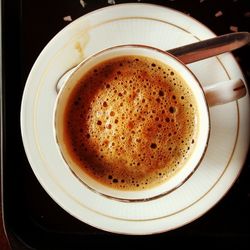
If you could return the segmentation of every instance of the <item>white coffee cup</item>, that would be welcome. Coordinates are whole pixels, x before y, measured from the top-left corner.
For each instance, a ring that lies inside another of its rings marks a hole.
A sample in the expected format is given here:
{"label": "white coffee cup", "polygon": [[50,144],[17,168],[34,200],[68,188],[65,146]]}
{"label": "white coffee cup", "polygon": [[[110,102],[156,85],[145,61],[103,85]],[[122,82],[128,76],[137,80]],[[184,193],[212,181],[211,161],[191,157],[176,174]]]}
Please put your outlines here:
{"label": "white coffee cup", "polygon": [[[246,89],[243,81],[239,79],[216,83],[204,89],[201,84],[188,67],[175,57],[166,52],[159,49],[141,45],[122,45],[103,50],[89,57],[82,62],[68,74],[59,82],[58,87],[59,91],[55,107],[54,126],[55,130],[54,132],[58,145],[58,149],[62,156],[74,175],[86,186],[95,192],[110,198],[129,202],[155,199],[171,192],[183,184],[192,174],[198,167],[206,151],[209,138],[210,128],[209,107],[233,101],[242,97],[246,94]],[[170,178],[164,182],[156,186],[144,190],[134,191],[125,191],[112,188],[101,183],[87,174],[79,165],[75,163],[68,153],[64,142],[63,135],[64,131],[63,124],[64,111],[69,99],[71,92],[82,77],[91,69],[98,64],[110,59],[123,56],[129,56],[131,55],[148,57],[162,62],[175,70],[182,78],[191,90],[195,99],[198,113],[198,129],[194,148],[185,165]]]}

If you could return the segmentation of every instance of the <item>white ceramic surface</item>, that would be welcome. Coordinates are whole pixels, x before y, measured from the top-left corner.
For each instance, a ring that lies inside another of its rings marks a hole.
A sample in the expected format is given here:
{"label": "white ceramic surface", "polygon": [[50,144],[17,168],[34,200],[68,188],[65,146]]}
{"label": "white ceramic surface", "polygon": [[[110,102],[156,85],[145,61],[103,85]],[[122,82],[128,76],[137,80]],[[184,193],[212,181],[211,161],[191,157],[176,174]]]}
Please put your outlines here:
{"label": "white ceramic surface", "polygon": [[[199,168],[187,182],[174,192],[161,198],[147,202],[126,203],[112,200],[94,193],[84,186],[72,173],[66,165],[58,151],[53,132],[53,112],[57,94],[56,85],[58,80],[67,70],[76,65],[84,58],[98,51],[112,46],[131,43],[136,43],[154,46],[165,50],[199,40],[210,38],[215,36],[209,29],[185,14],[160,6],[139,3],[137,4],[121,4],[97,10],[82,17],[73,22],[56,35],[44,49],[36,61],[29,75],[24,91],[21,109],[21,127],[24,146],[30,165],[41,184],[51,197],[63,208],[72,215],[82,221],[98,228],[113,232],[128,234],[149,234],[167,231],[184,225],[196,219],[205,213],[219,201],[228,191],[240,173],[247,153],[249,138],[248,126],[249,122],[249,95],[237,101],[210,109],[211,121],[211,132],[207,152]],[[219,56],[188,65],[205,87],[219,81],[243,77],[241,70],[230,52]]]}

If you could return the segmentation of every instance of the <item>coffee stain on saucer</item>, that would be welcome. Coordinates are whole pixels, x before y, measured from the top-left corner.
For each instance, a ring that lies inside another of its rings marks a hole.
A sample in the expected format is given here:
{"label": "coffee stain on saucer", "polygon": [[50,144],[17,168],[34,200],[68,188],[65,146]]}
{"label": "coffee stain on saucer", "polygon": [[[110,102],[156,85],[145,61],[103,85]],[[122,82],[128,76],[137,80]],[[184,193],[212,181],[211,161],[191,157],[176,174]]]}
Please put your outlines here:
{"label": "coffee stain on saucer", "polygon": [[51,62],[51,64],[57,65],[59,61],[61,63],[60,64],[65,71],[61,73],[61,74],[58,78],[57,83],[55,87],[56,93],[58,93],[61,87],[67,79],[69,75],[68,73],[69,73],[80,63],[85,59],[86,55],[85,51],[90,39],[89,33],[92,28],[92,27],[89,23],[85,23],[84,26],[79,27],[78,25],[77,30],[73,31],[74,35],[70,38],[58,52]]}
{"label": "coffee stain on saucer", "polygon": [[82,28],[81,32],[78,34],[74,43],[74,48],[78,55],[77,61],[76,64],[79,64],[83,59],[84,61],[85,55],[85,50],[88,43],[90,39],[89,34],[90,26],[89,26]]}

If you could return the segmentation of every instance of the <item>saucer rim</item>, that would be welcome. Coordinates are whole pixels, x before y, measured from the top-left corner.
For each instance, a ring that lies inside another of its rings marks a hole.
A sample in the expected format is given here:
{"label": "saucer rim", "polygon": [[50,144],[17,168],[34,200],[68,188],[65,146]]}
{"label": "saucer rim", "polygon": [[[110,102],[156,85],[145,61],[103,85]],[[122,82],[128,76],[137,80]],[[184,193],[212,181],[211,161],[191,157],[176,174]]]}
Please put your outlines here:
{"label": "saucer rim", "polygon": [[[163,8],[168,11],[168,10],[181,13],[181,14],[186,16],[184,13],[177,11],[176,10],[161,6],[157,5],[149,4],[143,4],[144,5],[150,5],[150,8],[157,6],[158,9],[158,7]],[[95,11],[94,12],[95,12],[100,11],[102,11],[108,8],[116,8],[120,5],[115,5],[117,6],[111,6],[102,8]],[[119,4],[122,5],[140,5],[141,8],[142,3],[138,4],[134,3],[132,4]],[[50,192],[48,192],[48,188],[44,187],[44,188],[50,195],[54,200],[54,195],[50,194]],[[239,110],[239,105],[237,101],[236,104],[237,102],[238,115],[240,115]],[[235,148],[237,145],[238,138],[237,138],[235,144]],[[234,149],[231,156],[231,159],[234,155]],[[200,22],[195,19],[192,20],[194,20],[200,24],[201,24]],[[225,195],[230,187],[229,187],[225,193],[223,194]],[[230,164],[230,160],[229,159],[228,165]],[[87,15],[92,13],[94,13],[92,12],[91,12],[87,14]],[[222,198],[221,196],[217,202]],[[58,203],[59,205],[58,201],[55,200],[57,204]],[[205,25],[204,27],[207,29],[208,29]],[[208,210],[212,208],[210,206]],[[69,210],[67,209],[63,208],[67,211]],[[192,221],[190,221],[186,223],[190,223]],[[31,165],[31,166],[33,170],[32,163]],[[60,205],[63,207],[64,207],[62,204]],[[100,228],[103,230],[106,230],[102,228]],[[111,231],[109,230],[111,229],[107,230],[105,231]],[[151,232],[154,233],[158,233],[156,232]],[[232,59],[235,61],[233,57]],[[22,114],[22,110],[21,108],[21,112]],[[21,113],[21,117],[23,117],[22,115]],[[238,125],[238,129],[240,129],[239,127]],[[26,151],[26,155],[28,155],[27,153]],[[73,22],[72,24],[69,25],[73,25]],[[62,32],[61,30],[59,33]],[[46,46],[45,49],[43,50],[46,50]],[[40,179],[39,182],[41,183]],[[232,182],[231,187],[233,184]],[[72,216],[76,217],[75,215]],[[197,216],[200,217],[201,215]],[[194,220],[197,219],[196,217]],[[93,226],[97,227],[96,225]],[[80,16],[79,20],[81,18]],[[203,198],[202,196],[201,200]],[[206,211],[203,212],[206,213]],[[120,220],[119,217],[118,220]],[[80,219],[81,221],[83,220],[81,219]],[[144,222],[144,221],[145,220],[141,221]],[[21,119],[23,122],[22,118]],[[22,124],[21,127],[23,124],[22,122]],[[240,174],[241,170],[239,173]],[[35,175],[37,174],[36,172]],[[212,187],[211,190],[213,189]],[[187,17],[189,17],[188,15]],[[177,227],[179,227],[178,225]],[[164,231],[166,231],[165,229]],[[25,87],[26,89],[26,86]],[[26,150],[26,147],[25,148]]]}

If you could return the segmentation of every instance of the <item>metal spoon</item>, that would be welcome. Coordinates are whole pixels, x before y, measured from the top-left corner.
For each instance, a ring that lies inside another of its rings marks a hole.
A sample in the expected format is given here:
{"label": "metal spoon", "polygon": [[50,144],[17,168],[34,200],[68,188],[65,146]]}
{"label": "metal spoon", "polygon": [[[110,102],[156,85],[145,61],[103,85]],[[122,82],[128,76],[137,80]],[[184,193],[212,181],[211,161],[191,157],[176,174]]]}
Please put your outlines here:
{"label": "metal spoon", "polygon": [[[219,36],[209,39],[197,42],[176,48],[166,51],[175,56],[184,63],[187,64],[194,62],[214,56],[227,52],[235,50],[245,45],[250,43],[250,32],[234,32],[236,33],[231,33]],[[75,67],[66,72],[58,81],[56,88],[57,93],[63,84],[72,72],[74,71]]]}
{"label": "metal spoon", "polygon": [[235,33],[231,33],[219,36],[209,39],[190,44],[180,47],[166,51],[176,56],[179,59],[186,64],[214,56],[237,49],[245,45],[250,43],[250,32],[237,32]]}

